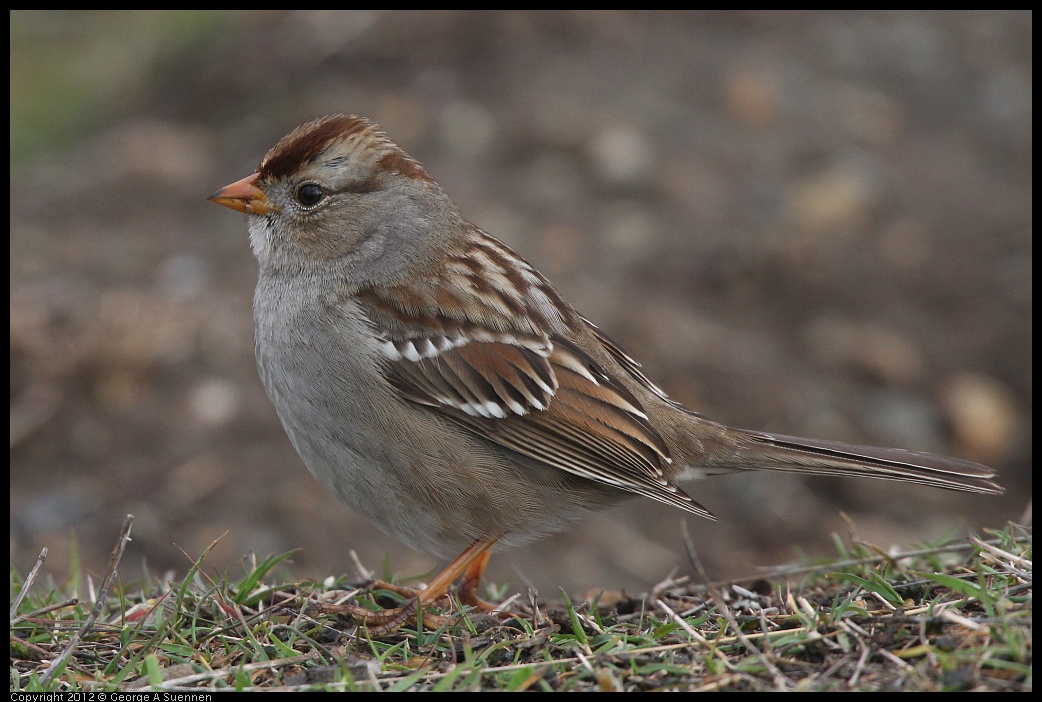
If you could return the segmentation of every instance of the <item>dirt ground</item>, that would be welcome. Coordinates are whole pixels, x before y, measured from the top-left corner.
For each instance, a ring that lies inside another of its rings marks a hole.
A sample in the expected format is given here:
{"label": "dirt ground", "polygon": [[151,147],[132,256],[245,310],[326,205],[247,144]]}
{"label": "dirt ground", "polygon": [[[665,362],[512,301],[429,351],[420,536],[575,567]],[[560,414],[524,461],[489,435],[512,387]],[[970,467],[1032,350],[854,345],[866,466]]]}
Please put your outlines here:
{"label": "dirt ground", "polygon": [[[714,478],[689,489],[720,521],[687,521],[711,576],[737,576],[805,554],[831,553],[830,534],[849,529],[887,549],[1021,519],[1031,494],[1031,316],[1032,34],[1030,13],[375,12],[12,13],[11,356],[11,558],[23,574],[47,545],[51,573],[66,573],[75,547],[88,573],[102,571],[125,513],[137,515],[123,579],[172,568],[182,574],[215,538],[210,572],[231,568],[245,554],[298,550],[290,568],[295,578],[356,574],[351,551],[369,567],[418,576],[437,564],[375,531],[318,487],[296,456],[259,384],[252,357],[251,297],[256,273],[243,219],[205,201],[213,190],[248,174],[277,138],[307,118],[338,111],[368,115],[424,164],[472,220],[516,249],[549,277],[575,306],[628,349],[672,396],[711,417],[736,426],[961,455],[998,468],[1005,496],[966,495],[892,483],[763,475]],[[689,573],[676,510],[638,499],[589,519],[572,531],[493,559],[492,578],[542,590],[647,589],[674,571]]]}

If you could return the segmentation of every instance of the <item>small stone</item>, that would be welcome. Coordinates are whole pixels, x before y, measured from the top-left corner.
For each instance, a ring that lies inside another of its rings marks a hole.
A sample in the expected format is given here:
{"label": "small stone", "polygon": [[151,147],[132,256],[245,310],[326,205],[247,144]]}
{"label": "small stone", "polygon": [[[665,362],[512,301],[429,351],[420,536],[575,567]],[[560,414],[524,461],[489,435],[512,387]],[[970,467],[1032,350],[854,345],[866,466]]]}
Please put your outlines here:
{"label": "small stone", "polygon": [[193,415],[203,423],[210,425],[221,425],[226,423],[234,417],[238,411],[240,403],[240,394],[236,386],[229,381],[222,379],[211,379],[195,386],[190,393],[189,402]]}
{"label": "small stone", "polygon": [[924,367],[923,359],[916,345],[896,330],[876,324],[855,323],[831,317],[818,317],[808,327],[809,342],[818,357],[825,363],[836,366],[848,366],[860,370],[889,385],[896,386],[906,386],[920,376]]}
{"label": "small stone", "polygon": [[778,78],[767,71],[757,71],[749,70],[732,75],[726,82],[724,94],[728,114],[743,126],[752,128],[768,125],[776,119],[779,109],[779,98],[777,88]]}
{"label": "small stone", "polygon": [[634,127],[617,125],[600,130],[589,144],[589,153],[598,177],[611,184],[635,185],[645,181],[650,174],[654,161],[653,149],[646,136]]}
{"label": "small stone", "polygon": [[973,373],[961,373],[947,379],[941,391],[941,402],[956,439],[961,449],[967,456],[984,463],[992,465],[1002,460],[1010,450],[1019,425],[1016,403],[1011,391],[998,381],[985,375]]}

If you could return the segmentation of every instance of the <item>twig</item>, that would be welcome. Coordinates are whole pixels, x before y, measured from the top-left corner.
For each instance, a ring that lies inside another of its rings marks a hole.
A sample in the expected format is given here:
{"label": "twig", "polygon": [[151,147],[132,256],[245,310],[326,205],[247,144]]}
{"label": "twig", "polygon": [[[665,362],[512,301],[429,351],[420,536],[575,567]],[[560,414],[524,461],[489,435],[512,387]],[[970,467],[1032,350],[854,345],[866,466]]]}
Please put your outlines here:
{"label": "twig", "polygon": [[79,598],[72,598],[67,600],[49,605],[28,614],[13,618],[10,623],[13,626],[24,621],[30,620],[50,612],[79,604]]}
{"label": "twig", "polygon": [[690,578],[687,576],[674,577],[676,570],[669,574],[666,579],[653,586],[649,592],[649,600],[658,600],[669,590],[673,589],[688,582]]}
{"label": "twig", "polygon": [[1032,570],[1032,561],[1015,555],[999,548],[974,536],[970,540],[985,551],[998,558],[1018,565],[1028,570]]}
{"label": "twig", "polygon": [[976,546],[999,543],[998,539],[973,543],[951,543],[935,547],[902,552],[891,555],[883,555],[829,562],[816,565],[803,565],[795,566],[785,565],[772,568],[763,568],[759,573],[737,577],[732,579],[691,585],[691,589],[705,591],[713,587],[723,587],[748,581],[804,575],[829,570],[839,570],[860,565],[869,565],[943,553],[957,553],[972,550]]}
{"label": "twig", "polygon": [[48,554],[48,550],[45,546],[41,551],[37,561],[26,578],[11,608],[10,617],[13,623],[20,605],[36,578],[38,573],[46,559]]}
{"label": "twig", "polygon": [[73,636],[69,644],[63,651],[50,665],[41,678],[41,683],[43,687],[47,686],[54,675],[63,668],[66,662],[93,626],[104,607],[126,545],[130,539],[130,530],[134,519],[133,515],[128,514],[123,524],[118,541],[113,551],[109,566],[97,595],[94,607],[81,628]]}
{"label": "twig", "polygon": [[[225,678],[232,678],[236,673],[251,672],[269,669],[274,670],[285,666],[300,665],[320,659],[318,652],[307,654],[282,659],[240,664],[232,667],[206,671],[163,681],[155,686],[150,685],[146,686],[148,691],[163,691],[178,685],[189,685],[204,681]],[[91,685],[91,680],[85,682]]]}
{"label": "twig", "polygon": [[[755,646],[744,633],[724,599],[716,588],[706,584],[707,591],[716,604],[719,611],[728,621],[736,636],[743,646],[759,660],[772,675],[777,689],[782,690],[791,689],[790,682],[767,656]],[[708,583],[707,574],[698,556],[688,530],[686,522],[681,522],[683,540],[690,560],[704,583]]]}
{"label": "twig", "polygon": [[372,580],[374,577],[374,572],[364,566],[355,550],[349,550],[349,555],[356,569],[364,581]]}
{"label": "twig", "polygon": [[707,639],[695,630],[661,599],[656,599],[655,604],[664,610],[671,619],[687,633],[694,640],[704,644],[707,643]]}

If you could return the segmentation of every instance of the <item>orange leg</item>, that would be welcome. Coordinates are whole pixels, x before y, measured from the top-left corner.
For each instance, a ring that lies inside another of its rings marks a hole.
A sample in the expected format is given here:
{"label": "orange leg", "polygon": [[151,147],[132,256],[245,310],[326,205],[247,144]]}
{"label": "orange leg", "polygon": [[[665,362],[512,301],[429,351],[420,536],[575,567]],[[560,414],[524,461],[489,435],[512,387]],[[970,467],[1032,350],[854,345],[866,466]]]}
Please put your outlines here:
{"label": "orange leg", "polygon": [[[320,608],[327,612],[347,615],[362,622],[370,636],[381,636],[395,632],[405,624],[415,621],[419,610],[424,609],[423,621],[439,626],[448,620],[444,617],[428,614],[426,609],[440,599],[446,596],[452,583],[462,576],[460,597],[463,604],[469,604],[483,611],[492,611],[495,607],[477,597],[476,590],[490,557],[488,550],[498,539],[476,540],[434,578],[424,589],[417,592],[405,590],[413,598],[402,607],[377,611],[370,610],[354,605],[321,604]],[[390,586],[385,589],[404,594],[403,589],[396,586]]]}
{"label": "orange leg", "polygon": [[469,566],[462,579],[459,588],[459,597],[462,604],[469,605],[482,612],[490,612],[495,611],[495,606],[480,597],[477,592],[486,567],[492,554],[485,551]]}

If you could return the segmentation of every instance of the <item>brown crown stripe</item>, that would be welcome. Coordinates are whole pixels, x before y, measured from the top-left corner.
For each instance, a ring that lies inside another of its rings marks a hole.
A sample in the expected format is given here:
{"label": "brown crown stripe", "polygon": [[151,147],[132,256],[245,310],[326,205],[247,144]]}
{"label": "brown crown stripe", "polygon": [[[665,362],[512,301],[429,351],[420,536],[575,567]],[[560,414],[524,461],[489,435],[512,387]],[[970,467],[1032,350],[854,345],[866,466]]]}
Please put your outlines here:
{"label": "brown crown stripe", "polygon": [[358,141],[369,141],[363,146],[372,149],[374,157],[385,151],[377,163],[377,168],[399,174],[405,177],[433,182],[420,163],[410,157],[388,138],[376,124],[357,116],[340,114],[324,117],[301,126],[282,139],[269,152],[258,168],[262,177],[276,179],[287,177],[318,156],[335,141],[357,136]]}
{"label": "brown crown stripe", "polygon": [[376,132],[375,125],[361,117],[345,115],[331,115],[308,123],[299,127],[284,137],[268,152],[258,169],[262,178],[284,178],[297,171],[305,164],[325,150],[332,141],[368,131]]}
{"label": "brown crown stripe", "polygon": [[417,180],[421,180],[433,183],[433,179],[429,176],[420,163],[400,150],[397,149],[385,155],[379,160],[379,166],[383,169],[389,172],[393,172],[408,178]]}

